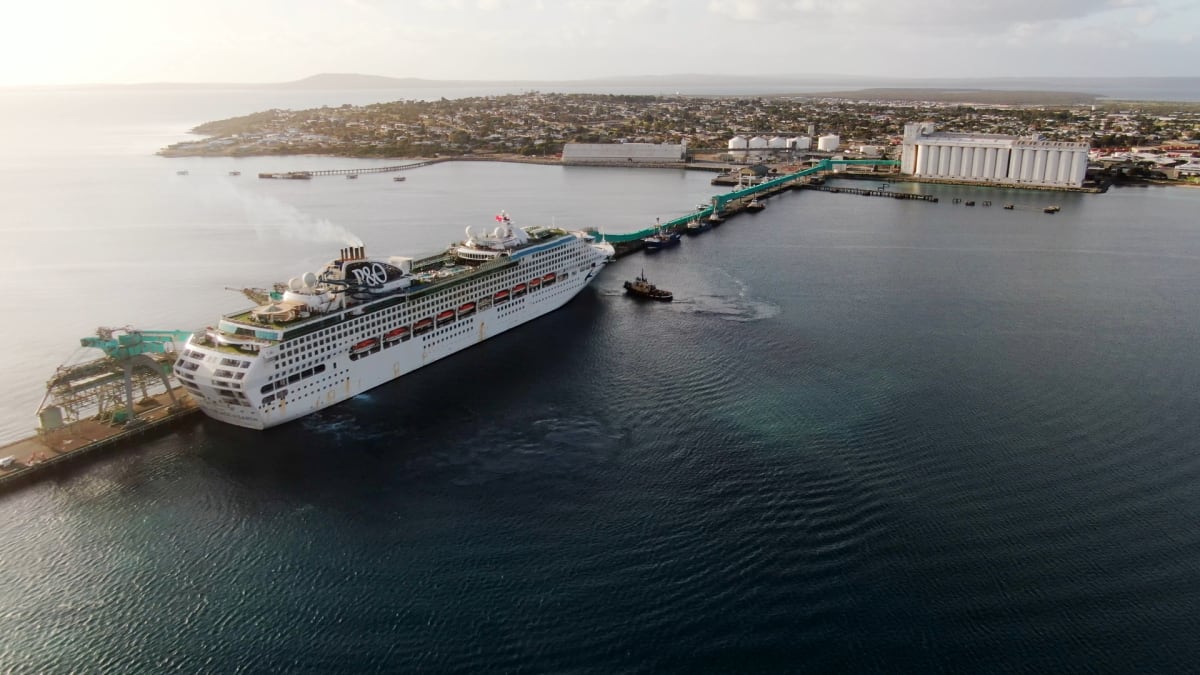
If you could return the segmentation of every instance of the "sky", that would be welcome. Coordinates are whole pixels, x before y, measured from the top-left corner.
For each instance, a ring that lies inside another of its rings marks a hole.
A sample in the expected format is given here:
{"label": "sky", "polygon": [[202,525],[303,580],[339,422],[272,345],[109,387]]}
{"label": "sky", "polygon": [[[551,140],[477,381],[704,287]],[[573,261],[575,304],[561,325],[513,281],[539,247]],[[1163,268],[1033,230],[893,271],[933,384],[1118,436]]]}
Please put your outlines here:
{"label": "sky", "polygon": [[1200,0],[191,0],[17,0],[5,7],[0,25],[0,86],[168,82],[266,83],[291,81],[324,72],[458,80],[556,80],[638,75],[702,74],[805,75],[834,74],[872,77],[1195,76],[1200,59]]}

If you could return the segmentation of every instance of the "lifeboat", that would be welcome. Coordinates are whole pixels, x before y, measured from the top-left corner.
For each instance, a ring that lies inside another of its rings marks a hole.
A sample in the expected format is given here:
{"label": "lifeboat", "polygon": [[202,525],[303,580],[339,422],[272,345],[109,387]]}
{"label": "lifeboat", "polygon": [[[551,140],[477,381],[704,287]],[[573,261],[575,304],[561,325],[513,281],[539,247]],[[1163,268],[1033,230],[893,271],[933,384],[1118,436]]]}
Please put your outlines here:
{"label": "lifeboat", "polygon": [[530,290],[536,290],[540,286],[541,282],[541,277],[535,277],[528,282],[528,287],[529,285]]}
{"label": "lifeboat", "polygon": [[519,284],[512,289],[512,293],[513,297],[523,295],[527,292],[527,285],[523,283]]}
{"label": "lifeboat", "polygon": [[556,282],[556,273],[550,273],[542,276],[542,282],[547,285]]}
{"label": "lifeboat", "polygon": [[385,343],[398,341],[407,337],[409,332],[409,328],[405,326],[402,326],[387,332],[383,337]]}
{"label": "lifeboat", "polygon": [[509,290],[502,290],[497,292],[494,296],[494,301],[498,303],[506,301],[509,297]]}
{"label": "lifeboat", "polygon": [[378,338],[370,338],[359,342],[352,347],[350,353],[353,355],[360,356],[375,348],[378,343]]}
{"label": "lifeboat", "polygon": [[460,307],[458,310],[458,313],[460,317],[468,316],[474,312],[476,305],[472,302],[468,302]]}
{"label": "lifeboat", "polygon": [[433,320],[429,318],[425,318],[420,320],[413,325],[413,334],[424,332],[430,329],[433,324]]}
{"label": "lifeboat", "polygon": [[453,321],[455,317],[455,312],[452,310],[446,310],[439,313],[436,320],[439,326],[450,321]]}

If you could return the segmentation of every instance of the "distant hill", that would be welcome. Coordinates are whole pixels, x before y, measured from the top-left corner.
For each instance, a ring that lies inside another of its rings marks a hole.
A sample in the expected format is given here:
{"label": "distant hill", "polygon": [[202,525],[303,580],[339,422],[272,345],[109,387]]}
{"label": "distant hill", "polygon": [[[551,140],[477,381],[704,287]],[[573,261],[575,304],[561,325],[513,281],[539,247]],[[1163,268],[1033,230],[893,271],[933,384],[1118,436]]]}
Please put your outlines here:
{"label": "distant hill", "polygon": [[966,89],[888,88],[869,88],[859,90],[806,93],[802,96],[814,98],[840,98],[852,100],[933,102],[998,105],[1071,105],[1096,103],[1099,99],[1096,95],[1076,92]]}
{"label": "distant hill", "polygon": [[149,83],[130,85],[93,85],[86,88],[183,89],[363,90],[462,89],[475,88],[603,93],[622,93],[651,90],[709,96],[810,95],[814,92],[826,92],[848,97],[911,100],[919,91],[921,100],[943,100],[949,102],[1005,103],[1038,105],[1089,103],[1101,99],[1200,102],[1200,77],[1103,77],[897,78],[823,74],[750,76],[737,74],[681,74],[622,76],[567,80],[441,80],[406,77],[401,78],[353,73],[323,73],[285,83]]}

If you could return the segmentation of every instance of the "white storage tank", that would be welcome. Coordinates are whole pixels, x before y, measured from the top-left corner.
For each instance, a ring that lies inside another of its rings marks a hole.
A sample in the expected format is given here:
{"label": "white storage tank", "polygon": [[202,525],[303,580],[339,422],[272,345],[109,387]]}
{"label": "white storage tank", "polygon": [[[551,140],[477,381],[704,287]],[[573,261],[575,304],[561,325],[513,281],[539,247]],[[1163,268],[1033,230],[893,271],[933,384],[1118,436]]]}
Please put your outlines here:
{"label": "white storage tank", "polygon": [[780,136],[774,136],[768,140],[768,147],[772,149],[784,149],[788,147],[788,140]]}
{"label": "white storage tank", "polygon": [[799,136],[788,140],[789,146],[796,150],[809,150],[811,147],[811,137],[805,136]]}
{"label": "white storage tank", "polygon": [[824,152],[832,152],[837,150],[840,143],[839,135],[830,134],[819,137],[817,147],[818,150]]}
{"label": "white storage tank", "polygon": [[749,140],[749,148],[754,149],[764,149],[768,147],[768,143],[767,139],[761,136],[755,136]]}
{"label": "white storage tank", "polygon": [[728,150],[745,150],[748,146],[747,140],[744,136],[736,135],[728,141]]}
{"label": "white storage tank", "polygon": [[859,148],[859,153],[866,157],[878,157],[880,154],[880,147],[872,145],[862,145]]}

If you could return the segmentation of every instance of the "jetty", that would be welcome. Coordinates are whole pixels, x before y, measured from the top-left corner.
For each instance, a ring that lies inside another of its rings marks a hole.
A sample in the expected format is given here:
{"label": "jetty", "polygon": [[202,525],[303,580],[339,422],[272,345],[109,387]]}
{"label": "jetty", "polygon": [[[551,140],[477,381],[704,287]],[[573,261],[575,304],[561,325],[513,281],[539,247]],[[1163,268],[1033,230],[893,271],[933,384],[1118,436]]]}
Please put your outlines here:
{"label": "jetty", "polygon": [[314,177],[342,175],[349,177],[356,177],[361,174],[380,173],[389,173],[425,167],[450,160],[450,158],[434,158],[418,162],[399,165],[365,168],[341,169],[307,170],[283,172],[265,172],[257,174],[260,179],[309,179]]}
{"label": "jetty", "polygon": [[200,410],[178,381],[173,379],[173,367],[177,352],[191,335],[189,331],[120,329],[100,328],[94,337],[81,338],[81,347],[101,349],[105,356],[77,364],[60,366],[47,383],[46,392],[38,411],[39,427],[36,435],[0,447],[0,489],[44,475],[48,469],[176,423]]}
{"label": "jetty", "polygon": [[[690,222],[711,218],[724,219],[742,212],[748,211],[747,206],[755,199],[762,200],[788,190],[797,189],[820,189],[824,187],[821,177],[839,166],[897,166],[898,160],[860,160],[824,159],[807,169],[769,179],[753,185],[713,196],[707,205],[677,218],[631,233],[615,234],[593,232],[613,245],[619,257],[642,249],[642,239],[661,232],[684,232]],[[918,199],[922,201],[937,202],[937,198],[924,195],[912,195],[875,190],[869,191],[884,196]],[[824,191],[860,194],[857,188],[832,188]]]}
{"label": "jetty", "polygon": [[862,196],[883,197],[902,200],[916,200],[937,203],[939,199],[933,195],[901,192],[897,192],[889,190],[871,189],[844,187],[833,187],[821,184],[799,184],[794,187],[798,189],[814,190],[832,193],[849,194]]}

